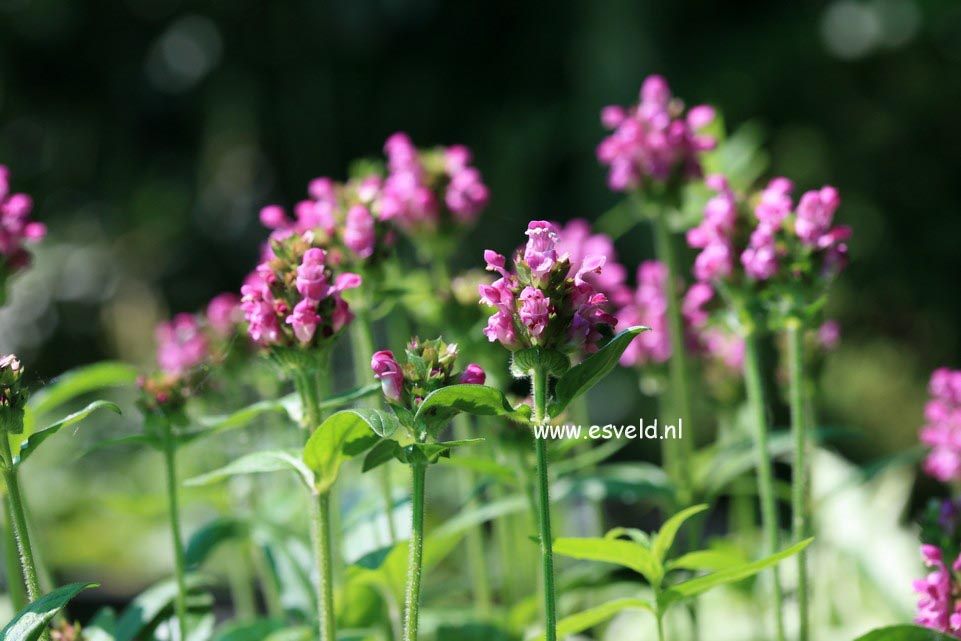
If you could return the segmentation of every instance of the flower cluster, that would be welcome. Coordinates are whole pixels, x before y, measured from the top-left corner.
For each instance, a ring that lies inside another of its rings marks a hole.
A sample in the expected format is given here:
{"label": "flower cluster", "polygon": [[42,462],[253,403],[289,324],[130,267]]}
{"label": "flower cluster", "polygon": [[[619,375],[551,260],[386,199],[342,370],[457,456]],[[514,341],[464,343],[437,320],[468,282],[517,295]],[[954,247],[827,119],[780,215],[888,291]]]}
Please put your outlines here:
{"label": "flower cluster", "polygon": [[943,552],[938,546],[922,543],[921,554],[925,565],[933,570],[926,578],[916,580],[912,586],[919,596],[918,605],[918,614],[915,620],[918,624],[950,635],[961,639],[961,602],[957,596],[961,591],[961,586],[956,575],[961,569],[961,555],[953,561],[950,569],[945,565]]}
{"label": "flower cluster", "polygon": [[[401,228],[409,230],[435,229],[446,224],[462,225],[473,222],[488,203],[489,191],[477,169],[470,165],[471,153],[466,147],[458,145],[430,150],[421,151],[416,148],[407,134],[398,132],[387,139],[384,148],[387,159],[388,174],[384,182],[379,214],[386,220],[394,220]],[[451,216],[443,217],[445,209]]]}
{"label": "flower cluster", "polygon": [[325,177],[313,179],[308,186],[308,198],[299,202],[294,208],[294,214],[291,218],[284,209],[277,205],[265,206],[260,213],[261,224],[272,230],[271,241],[282,240],[291,235],[311,234],[315,245],[330,253],[332,263],[366,263],[386,253],[394,243],[395,233],[386,223],[387,217],[380,213],[383,188],[382,177],[371,175],[365,177],[352,179],[342,184]]}
{"label": "flower cluster", "polygon": [[939,368],[933,372],[929,385],[931,397],[925,408],[925,424],[920,431],[920,441],[931,448],[924,462],[924,469],[926,473],[943,482],[957,481],[961,479],[961,371]]}
{"label": "flower cluster", "polygon": [[243,324],[244,318],[240,297],[230,291],[215,296],[208,304],[205,313],[206,324],[214,335],[221,339],[228,339],[234,336]]}
{"label": "flower cluster", "polygon": [[378,351],[372,356],[371,365],[375,378],[380,380],[385,398],[393,405],[415,410],[427,395],[436,390],[455,383],[476,384],[483,384],[487,378],[484,370],[477,364],[469,364],[463,372],[455,373],[454,366],[458,351],[456,344],[447,344],[441,339],[421,341],[415,337],[406,347],[406,363],[402,365],[396,360],[393,352],[386,350]]}
{"label": "flower cluster", "polygon": [[514,254],[514,274],[507,270],[505,257],[491,250],[484,251],[487,269],[501,275],[492,285],[480,285],[481,302],[496,308],[484,331],[490,342],[498,341],[512,351],[536,346],[563,352],[595,350],[597,341],[610,332],[618,320],[607,311],[608,297],[586,280],[587,275],[601,273],[607,259],[603,256],[585,256],[577,269],[572,269],[570,257],[558,248],[559,235],[556,226],[546,221],[531,221],[527,228],[528,243]]}
{"label": "flower cluster", "polygon": [[637,272],[637,286],[630,300],[618,309],[616,316],[619,324],[626,326],[645,325],[650,327],[652,331],[644,332],[635,338],[621,356],[620,363],[627,367],[652,363],[664,363],[670,358],[671,350],[667,312],[667,299],[665,289],[669,275],[666,266],[658,261],[645,261],[639,265]]}
{"label": "flower cluster", "polygon": [[687,291],[682,302],[682,313],[688,333],[687,340],[694,352],[702,354],[720,363],[729,371],[739,372],[743,369],[745,341],[728,327],[711,322],[711,313],[705,308],[714,299],[714,289],[705,283],[695,283]]}
{"label": "flower cluster", "polygon": [[241,304],[251,340],[261,345],[275,347],[306,347],[320,345],[341,331],[354,318],[341,294],[344,290],[359,287],[362,277],[348,271],[335,275],[324,249],[314,246],[312,233],[308,232],[302,235],[294,234],[272,241],[267,257],[248,278],[241,290]]}
{"label": "flower cluster", "polygon": [[31,221],[29,219],[33,205],[32,199],[28,194],[10,192],[10,172],[6,166],[0,164],[0,261],[0,274],[8,275],[29,265],[30,255],[24,247],[25,243],[35,242],[43,239],[46,234],[46,226],[42,223]]}
{"label": "flower cluster", "polygon": [[[23,432],[23,415],[26,402],[26,391],[21,383],[23,372],[22,364],[14,354],[0,356],[0,432],[17,433]],[[7,438],[4,434],[0,433],[0,438]]]}
{"label": "flower cluster", "polygon": [[606,234],[593,232],[589,222],[584,219],[573,219],[558,229],[558,238],[555,251],[567,255],[572,271],[577,272],[588,257],[604,256],[605,260],[603,270],[583,273],[583,279],[592,285],[596,290],[605,294],[613,305],[624,305],[631,297],[631,291],[626,282],[628,273],[626,267],[618,262],[613,240]]}
{"label": "flower cluster", "polygon": [[606,106],[601,113],[602,124],[612,132],[600,142],[596,152],[599,161],[608,167],[608,185],[614,191],[626,191],[638,188],[647,180],[663,182],[675,176],[679,172],[684,178],[701,175],[700,154],[716,147],[716,139],[698,132],[715,119],[714,109],[705,105],[692,107],[685,115],[684,103],[673,97],[665,79],[658,75],[651,75],[644,80],[640,92],[640,103],[628,109],[618,106]]}
{"label": "flower cluster", "polygon": [[[755,197],[752,211],[749,215],[723,175],[711,175],[706,180],[707,187],[718,193],[707,202],[701,223],[687,232],[687,241],[690,246],[701,250],[695,261],[694,272],[696,279],[705,282],[724,280],[751,284],[775,279],[820,278],[833,277],[844,267],[848,250],[846,242],[852,233],[849,226],[833,226],[833,219],[840,202],[837,190],[829,186],[803,194],[796,207],[791,196],[793,185],[786,177],[775,178]],[[739,263],[744,272],[735,269]]]}

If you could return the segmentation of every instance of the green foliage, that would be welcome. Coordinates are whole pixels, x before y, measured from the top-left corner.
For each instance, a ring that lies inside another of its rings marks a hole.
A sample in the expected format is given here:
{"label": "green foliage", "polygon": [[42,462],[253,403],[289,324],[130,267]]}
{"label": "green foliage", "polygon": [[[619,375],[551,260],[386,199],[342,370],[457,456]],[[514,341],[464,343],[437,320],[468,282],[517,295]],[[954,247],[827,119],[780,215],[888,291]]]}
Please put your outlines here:
{"label": "green foliage", "polygon": [[309,488],[314,488],[314,474],[304,463],[301,459],[300,452],[281,450],[268,450],[253,453],[243,456],[225,466],[218,469],[190,479],[184,482],[186,486],[200,486],[222,481],[232,476],[289,470],[295,472],[299,479]]}
{"label": "green foliage", "polygon": [[619,333],[597,352],[591,355],[582,362],[566,371],[557,381],[553,400],[548,406],[548,413],[550,417],[556,417],[576,398],[582,395],[592,388],[616,367],[620,357],[635,337],[642,332],[651,328],[636,325]]}
{"label": "green foliage", "polygon": [[75,424],[83,420],[98,409],[108,409],[120,415],[121,410],[115,403],[100,400],[92,402],[83,409],[73,413],[25,437],[19,445],[19,453],[14,455],[13,465],[18,468],[43,442],[64,428]]}
{"label": "green foliage", "polygon": [[337,412],[324,421],[322,425],[313,432],[304,449],[303,462],[313,474],[313,487],[317,492],[324,493],[330,490],[337,478],[341,466],[345,461],[366,451],[377,442],[377,435],[369,433],[373,430],[382,436],[378,430],[388,435],[393,433],[396,426],[396,419],[388,413],[370,409],[357,409]]}
{"label": "green foliage", "polygon": [[59,588],[43,596],[31,603],[14,617],[0,633],[0,641],[37,641],[52,620],[62,608],[80,592],[86,589],[98,587],[96,583],[73,583]]}
{"label": "green foliage", "polygon": [[[679,530],[685,521],[708,508],[705,504],[685,509],[668,519],[659,531],[649,536],[635,530],[620,528],[613,530],[604,538],[563,538],[555,540],[553,548],[555,553],[574,558],[616,564],[633,570],[646,579],[656,596],[655,605],[629,598],[613,601],[565,618],[558,623],[558,634],[573,634],[603,622],[618,612],[629,607],[647,609],[661,619],[670,606],[680,601],[691,598],[715,587],[743,580],[801,551],[811,543],[809,539],[758,561],[745,562],[736,554],[719,550],[704,550],[688,553],[669,561],[667,557]],[[680,570],[707,570],[708,574],[665,585],[664,581],[669,571]],[[621,536],[628,536],[631,540],[622,540]]]}
{"label": "green foliage", "polygon": [[[159,623],[172,613],[173,603],[177,593],[176,581],[165,580],[150,587],[135,598],[125,609],[117,620],[114,634],[116,641],[134,641],[140,637],[141,633]],[[206,578],[196,575],[187,575],[187,588],[189,592],[188,606],[192,609],[208,609],[210,604],[209,596],[199,591],[209,582]]]}
{"label": "green foliage", "polygon": [[234,517],[225,516],[216,519],[204,525],[192,534],[185,548],[185,564],[188,569],[195,569],[202,565],[218,546],[226,542],[241,539],[246,539],[250,532],[250,525],[246,520]]}

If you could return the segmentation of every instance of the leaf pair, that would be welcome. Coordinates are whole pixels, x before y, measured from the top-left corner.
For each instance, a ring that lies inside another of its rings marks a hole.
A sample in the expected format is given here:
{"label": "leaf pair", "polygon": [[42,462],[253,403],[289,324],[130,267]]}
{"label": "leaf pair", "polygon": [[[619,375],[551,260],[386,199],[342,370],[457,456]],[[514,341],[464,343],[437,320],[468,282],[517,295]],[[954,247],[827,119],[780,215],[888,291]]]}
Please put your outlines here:
{"label": "leaf pair", "polygon": [[[698,505],[683,510],[666,521],[659,532],[649,535],[637,530],[621,528],[613,530],[604,538],[563,538],[555,540],[553,548],[555,553],[579,559],[611,563],[634,570],[649,582],[656,596],[654,603],[636,599],[619,599],[568,617],[558,623],[558,631],[564,634],[574,634],[599,624],[625,609],[638,608],[648,610],[660,619],[673,604],[696,596],[715,587],[745,579],[803,550],[812,540],[806,540],[759,561],[745,562],[736,555],[716,550],[702,550],[688,553],[673,559],[667,559],[680,528],[689,518],[706,510],[707,505]],[[681,569],[711,573],[665,586],[664,581],[669,572]]]}

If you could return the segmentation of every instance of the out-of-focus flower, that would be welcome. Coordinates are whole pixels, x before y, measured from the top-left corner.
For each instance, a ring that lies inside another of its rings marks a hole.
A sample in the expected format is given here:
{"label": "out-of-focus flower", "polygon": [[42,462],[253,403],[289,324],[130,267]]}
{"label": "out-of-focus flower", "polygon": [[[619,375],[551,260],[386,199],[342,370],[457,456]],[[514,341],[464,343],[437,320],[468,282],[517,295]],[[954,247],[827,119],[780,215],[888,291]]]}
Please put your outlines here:
{"label": "out-of-focus flower", "polygon": [[471,362],[460,376],[459,382],[463,384],[474,384],[483,385],[486,381],[486,372],[477,364]]}
{"label": "out-of-focus flower", "polygon": [[824,322],[818,329],[817,336],[818,342],[822,349],[826,351],[835,350],[840,343],[841,337],[841,327],[839,322],[832,319]]}
{"label": "out-of-focus flower", "polygon": [[161,323],[156,329],[155,336],[157,343],[156,357],[158,365],[163,372],[176,376],[182,376],[190,370],[201,365],[210,355],[207,339],[196,316],[186,313],[181,313],[176,315],[169,321]]}
{"label": "out-of-focus flower", "polygon": [[961,604],[957,596],[961,590],[957,580],[951,570],[955,572],[961,571],[961,557],[955,559],[950,570],[945,566],[942,550],[935,545],[923,544],[920,552],[925,565],[933,570],[926,578],[916,580],[913,585],[914,590],[919,596],[916,622],[921,625],[961,639]]}
{"label": "out-of-focus flower", "polygon": [[587,281],[598,291],[604,293],[613,305],[624,305],[631,296],[630,288],[626,285],[627,269],[617,261],[617,253],[612,239],[605,234],[592,232],[589,222],[583,219],[574,219],[559,228],[556,246],[558,252],[567,257],[571,264],[571,269],[576,273],[580,272],[588,258],[595,259],[603,256],[603,270],[593,270],[582,274],[583,280]]}
{"label": "out-of-focus flower", "polygon": [[605,107],[601,113],[602,124],[613,132],[601,141],[596,152],[600,162],[608,167],[608,185],[614,191],[625,191],[639,188],[647,181],[664,182],[679,172],[684,177],[700,176],[700,154],[716,147],[716,139],[698,132],[714,120],[715,114],[711,107],[702,105],[691,108],[686,114],[683,103],[673,97],[665,79],[657,74],[645,78],[641,88],[639,104],[627,109],[616,106]]}
{"label": "out-of-focus flower", "polygon": [[638,325],[644,325],[650,327],[652,331],[644,332],[635,338],[621,356],[620,361],[621,365],[629,367],[649,363],[664,363],[670,358],[671,348],[667,310],[666,286],[668,277],[668,271],[665,265],[658,261],[644,261],[637,269],[637,287],[630,301],[618,309],[616,316],[619,324],[628,327]]}
{"label": "out-of-focus flower", "polygon": [[923,464],[924,471],[931,476],[943,482],[951,482],[961,480],[961,371],[943,367],[934,371],[931,377],[929,387],[931,397],[925,408],[925,423],[920,431],[920,441],[931,448]]}
{"label": "out-of-focus flower", "polygon": [[484,332],[490,342],[497,341],[512,350],[537,346],[564,352],[596,350],[596,342],[612,330],[617,320],[608,310],[608,300],[605,294],[598,292],[586,278],[587,273],[600,273],[605,263],[605,257],[586,256],[577,270],[573,270],[569,257],[558,249],[559,234],[556,225],[546,221],[531,221],[526,232],[528,240],[524,248],[515,253],[513,273],[507,270],[505,257],[489,249],[484,255],[488,270],[500,276],[493,284],[479,286],[481,302],[495,309]]}
{"label": "out-of-focus flower", "polygon": [[46,226],[42,223],[29,220],[33,206],[33,200],[29,195],[21,193],[12,193],[10,189],[10,171],[5,165],[0,165],[0,287],[5,278],[11,274],[28,266],[30,262],[30,255],[24,246],[42,240],[46,234]]}
{"label": "out-of-focus flower", "polygon": [[208,326],[221,338],[231,336],[239,325],[243,322],[244,316],[240,301],[240,297],[233,293],[227,292],[215,296],[208,304],[206,311],[206,318]]}

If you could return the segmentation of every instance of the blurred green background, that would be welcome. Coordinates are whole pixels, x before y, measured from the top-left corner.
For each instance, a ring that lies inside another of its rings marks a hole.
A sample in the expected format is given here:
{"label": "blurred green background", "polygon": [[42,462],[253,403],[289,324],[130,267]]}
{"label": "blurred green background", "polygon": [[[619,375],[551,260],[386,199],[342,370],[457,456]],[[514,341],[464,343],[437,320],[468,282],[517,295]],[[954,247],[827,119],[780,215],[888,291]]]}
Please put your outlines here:
{"label": "blurred green background", "polygon": [[[387,135],[405,129],[420,146],[461,142],[471,147],[492,193],[492,203],[458,257],[458,268],[478,266],[483,248],[511,249],[530,218],[599,217],[621,199],[608,191],[593,150],[603,133],[597,114],[604,104],[633,102],[644,75],[661,72],[688,104],[713,103],[729,127],[764,144],[769,175],[787,174],[804,190],[829,182],[840,189],[844,202],[838,218],[853,225],[852,260],[829,305],[843,326],[843,342],[824,367],[823,413],[827,422],[863,431],[837,447],[861,463],[914,445],[929,371],[940,364],[961,365],[961,300],[956,286],[961,269],[961,215],[954,193],[961,164],[961,5],[951,0],[842,0],[804,3],[675,1],[445,2],[438,0],[332,0],[325,2],[0,0],[0,162],[10,166],[15,189],[35,196],[35,217],[47,223],[51,233],[0,315],[0,352],[17,351],[41,381],[73,366],[109,357],[146,365],[152,360],[154,323],[175,311],[198,309],[217,292],[236,289],[256,258],[264,234],[255,214],[264,203],[294,204],[315,175],[343,178],[352,159],[378,154]],[[46,459],[54,487],[66,488],[85,472],[116,489],[117,478],[92,470],[88,461],[55,464]],[[78,508],[66,499],[43,507],[47,538],[84,536],[82,529],[58,529]],[[652,255],[647,229],[638,227],[617,242],[621,259],[631,267]],[[148,472],[127,477],[132,502]],[[69,539],[55,553],[65,566],[83,561],[69,558]]]}

